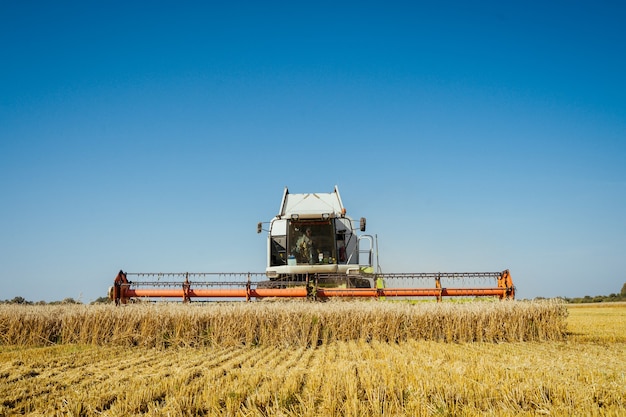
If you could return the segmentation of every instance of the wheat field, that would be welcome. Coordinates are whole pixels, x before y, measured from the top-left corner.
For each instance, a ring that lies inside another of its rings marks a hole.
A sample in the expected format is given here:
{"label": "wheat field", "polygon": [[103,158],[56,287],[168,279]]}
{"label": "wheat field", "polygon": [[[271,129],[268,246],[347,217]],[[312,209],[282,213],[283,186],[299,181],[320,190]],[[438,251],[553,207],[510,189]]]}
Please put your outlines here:
{"label": "wheat field", "polygon": [[[43,312],[33,307],[20,310],[15,305],[0,308],[0,327],[3,337],[0,347],[0,415],[119,416],[123,415],[334,416],[430,415],[435,416],[580,415],[617,416],[626,414],[626,325],[626,303],[600,308],[514,302],[407,306],[402,303],[340,303],[336,305],[265,303],[195,306],[150,305],[116,309],[105,306],[81,306]],[[517,323],[511,336],[494,338],[491,332],[467,321],[471,318],[487,328],[490,322],[473,309],[491,312],[503,321],[517,322],[513,315],[525,316],[534,337],[522,337]],[[211,325],[236,320],[245,331],[231,338],[206,329],[206,309],[224,312]],[[444,331],[431,330],[409,337],[411,326],[426,323],[425,314]],[[245,316],[251,306],[250,314],[266,319],[278,315],[255,333],[246,327],[255,321]],[[376,323],[360,327],[361,335],[347,324],[365,318]],[[29,332],[39,337],[11,339]],[[468,337],[470,328],[484,336]],[[276,343],[275,336],[280,333],[286,342]],[[351,313],[342,323],[331,321]],[[21,318],[22,326],[14,324],[16,315]],[[455,321],[453,315],[465,316],[465,320]],[[291,330],[306,325],[307,332]],[[467,330],[457,329],[465,322]],[[149,330],[157,324],[160,331]]]}
{"label": "wheat field", "polygon": [[567,311],[564,304],[556,302],[489,302],[457,303],[420,303],[363,301],[315,303],[299,301],[288,302],[218,303],[208,305],[171,303],[139,304],[116,307],[112,305],[0,306],[0,344],[32,346],[65,343],[154,347],[179,347],[259,345],[276,345],[288,347],[311,347],[335,341],[363,340],[368,341],[397,342],[413,339],[449,342],[488,342],[561,340],[565,336]]}

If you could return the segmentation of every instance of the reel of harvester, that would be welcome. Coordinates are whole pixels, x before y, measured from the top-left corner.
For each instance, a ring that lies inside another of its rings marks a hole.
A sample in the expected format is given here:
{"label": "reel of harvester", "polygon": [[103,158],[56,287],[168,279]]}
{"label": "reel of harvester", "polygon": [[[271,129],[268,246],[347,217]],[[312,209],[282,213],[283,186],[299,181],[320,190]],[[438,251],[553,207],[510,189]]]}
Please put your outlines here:
{"label": "reel of harvester", "polygon": [[[391,297],[398,298],[433,297],[440,301],[445,297],[496,297],[500,299],[514,299],[515,290],[509,270],[499,272],[429,273],[394,273],[362,274],[357,278],[344,274],[325,274],[307,275],[304,280],[265,280],[266,273],[128,273],[120,270],[108,295],[117,304],[125,304],[132,300],[149,299],[177,299],[187,303],[193,299],[221,300],[245,300],[269,298],[306,298],[314,300],[322,300],[332,298],[382,298]],[[369,286],[362,285],[369,281]]]}

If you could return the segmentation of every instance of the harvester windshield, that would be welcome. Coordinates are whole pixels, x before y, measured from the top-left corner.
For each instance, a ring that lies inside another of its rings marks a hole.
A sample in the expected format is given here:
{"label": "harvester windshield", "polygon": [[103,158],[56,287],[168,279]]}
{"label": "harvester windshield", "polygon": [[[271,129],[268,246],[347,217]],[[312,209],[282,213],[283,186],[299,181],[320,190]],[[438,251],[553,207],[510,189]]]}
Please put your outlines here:
{"label": "harvester windshield", "polygon": [[290,221],[288,231],[288,246],[290,250],[289,255],[292,256],[297,264],[335,264],[337,261],[337,251],[335,234],[332,220],[309,220],[307,221]]}

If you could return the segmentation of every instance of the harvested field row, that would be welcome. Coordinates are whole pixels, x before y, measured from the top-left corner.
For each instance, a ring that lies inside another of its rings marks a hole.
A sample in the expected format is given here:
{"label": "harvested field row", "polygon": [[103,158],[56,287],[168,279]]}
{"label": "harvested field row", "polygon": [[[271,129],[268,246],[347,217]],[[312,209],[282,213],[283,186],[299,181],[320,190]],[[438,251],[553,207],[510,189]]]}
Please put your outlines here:
{"label": "harvested field row", "polygon": [[411,340],[424,340],[450,342],[497,342],[561,340],[565,337],[567,310],[565,304],[554,302],[522,302],[518,301],[459,303],[416,303],[363,301],[316,303],[296,301],[292,302],[219,303],[200,305],[162,304],[142,304],[117,307],[109,305],[87,306],[81,305],[59,306],[0,306],[0,343],[6,345],[39,346],[71,343],[116,346],[168,347],[229,346],[256,346],[261,345],[295,347],[317,346],[331,342],[360,340],[396,343]]}
{"label": "harvested field row", "polygon": [[556,415],[561,416],[619,416],[626,412],[626,361],[622,345],[566,342],[482,343],[458,344],[427,341],[411,341],[391,344],[378,342],[350,341],[332,343],[313,348],[248,347],[155,349],[73,345],[41,347],[0,347],[0,415],[24,414],[43,415],[102,415],[115,416],[140,415],[313,416],[449,415],[468,416]]}

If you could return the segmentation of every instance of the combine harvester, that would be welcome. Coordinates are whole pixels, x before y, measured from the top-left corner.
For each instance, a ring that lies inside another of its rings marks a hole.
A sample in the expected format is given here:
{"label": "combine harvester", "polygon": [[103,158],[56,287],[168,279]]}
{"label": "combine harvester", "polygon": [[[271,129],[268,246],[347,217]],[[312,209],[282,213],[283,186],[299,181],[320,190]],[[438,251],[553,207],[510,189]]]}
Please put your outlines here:
{"label": "combine harvester", "polygon": [[[217,299],[256,299],[280,297],[322,300],[333,297],[435,297],[439,302],[444,297],[497,297],[501,299],[514,299],[515,291],[509,271],[498,272],[408,273],[383,273],[374,257],[377,242],[375,237],[365,234],[357,234],[356,222],[347,215],[337,187],[330,193],[291,194],[285,187],[279,213],[269,222],[267,246],[267,267],[265,273],[141,273],[119,272],[108,294],[116,304],[125,304],[134,299],[175,298],[187,302],[194,298]],[[366,219],[362,217],[358,223],[359,232],[366,232]],[[264,223],[258,223],[257,232],[262,233]],[[483,286],[475,286],[478,281]]]}

